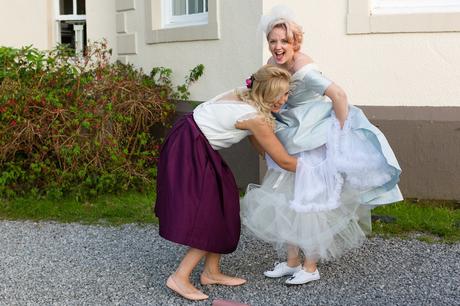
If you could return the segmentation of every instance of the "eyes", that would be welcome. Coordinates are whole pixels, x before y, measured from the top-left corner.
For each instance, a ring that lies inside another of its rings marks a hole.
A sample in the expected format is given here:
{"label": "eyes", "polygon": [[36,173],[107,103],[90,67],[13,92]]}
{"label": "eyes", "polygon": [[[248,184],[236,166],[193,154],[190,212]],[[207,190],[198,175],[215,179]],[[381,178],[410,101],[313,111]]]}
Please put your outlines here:
{"label": "eyes", "polygon": [[287,39],[283,39],[279,41],[277,40],[272,39],[274,40],[269,40],[269,44],[273,45],[277,43],[278,42],[282,42],[280,43],[284,45],[289,44],[289,41]]}

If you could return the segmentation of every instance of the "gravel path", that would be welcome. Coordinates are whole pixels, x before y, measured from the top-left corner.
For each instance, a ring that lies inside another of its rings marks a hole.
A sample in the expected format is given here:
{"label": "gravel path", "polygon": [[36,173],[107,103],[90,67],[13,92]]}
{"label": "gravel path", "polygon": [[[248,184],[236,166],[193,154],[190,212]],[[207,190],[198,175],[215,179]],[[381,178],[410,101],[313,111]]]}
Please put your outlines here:
{"label": "gravel path", "polygon": [[[191,303],[175,295],[164,286],[165,280],[177,264],[185,249],[160,238],[156,226],[129,225],[120,227],[104,227],[69,224],[0,221],[0,305],[210,305],[214,299],[234,300],[252,305],[460,305],[460,244],[429,244],[415,240],[372,238],[361,248],[349,253],[340,260],[320,265],[321,280],[306,285],[290,287],[284,285],[284,279],[266,279],[261,272],[273,265],[276,255],[269,246],[243,235],[237,251],[223,258],[223,270],[247,278],[249,283],[239,288],[208,286],[201,289],[211,296],[208,301]],[[199,275],[196,271],[191,278],[198,284]]]}

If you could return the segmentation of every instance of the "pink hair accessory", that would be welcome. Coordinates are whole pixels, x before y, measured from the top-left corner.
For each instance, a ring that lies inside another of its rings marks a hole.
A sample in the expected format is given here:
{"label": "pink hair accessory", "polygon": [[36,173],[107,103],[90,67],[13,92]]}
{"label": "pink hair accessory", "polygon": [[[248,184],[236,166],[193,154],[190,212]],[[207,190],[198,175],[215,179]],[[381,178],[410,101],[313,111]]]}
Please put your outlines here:
{"label": "pink hair accessory", "polygon": [[245,80],[246,84],[246,87],[249,89],[251,89],[253,85],[253,82],[255,79],[254,75],[251,75],[250,77]]}

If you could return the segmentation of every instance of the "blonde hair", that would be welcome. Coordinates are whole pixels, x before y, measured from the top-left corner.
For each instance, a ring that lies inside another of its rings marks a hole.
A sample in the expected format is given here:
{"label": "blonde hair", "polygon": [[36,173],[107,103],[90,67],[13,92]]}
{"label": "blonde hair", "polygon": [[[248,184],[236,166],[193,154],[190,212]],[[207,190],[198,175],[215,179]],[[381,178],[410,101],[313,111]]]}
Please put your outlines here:
{"label": "blonde hair", "polygon": [[303,34],[302,27],[296,23],[292,21],[282,18],[275,20],[268,24],[266,31],[266,37],[268,41],[269,37],[272,30],[276,28],[280,28],[285,30],[287,38],[289,43],[293,45],[295,52],[299,51],[302,44],[303,38]]}
{"label": "blonde hair", "polygon": [[268,64],[263,66],[254,74],[251,88],[246,90],[236,92],[236,95],[242,100],[254,106],[266,119],[273,128],[274,126],[274,119],[272,115],[271,110],[274,105],[289,89],[291,76],[289,72],[274,65]]}

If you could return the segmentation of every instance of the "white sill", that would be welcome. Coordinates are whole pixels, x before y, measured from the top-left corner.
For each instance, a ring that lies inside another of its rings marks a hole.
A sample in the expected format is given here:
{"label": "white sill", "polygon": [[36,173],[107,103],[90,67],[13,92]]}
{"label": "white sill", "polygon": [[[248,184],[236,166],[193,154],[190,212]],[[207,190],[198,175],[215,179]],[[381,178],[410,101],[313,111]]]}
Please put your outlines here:
{"label": "white sill", "polygon": [[412,11],[408,12],[383,10],[372,12],[370,5],[370,0],[349,0],[347,20],[347,34],[361,34],[384,33],[403,33],[426,32],[460,32],[460,12],[455,10],[451,11],[436,12],[430,11],[418,12]]}

